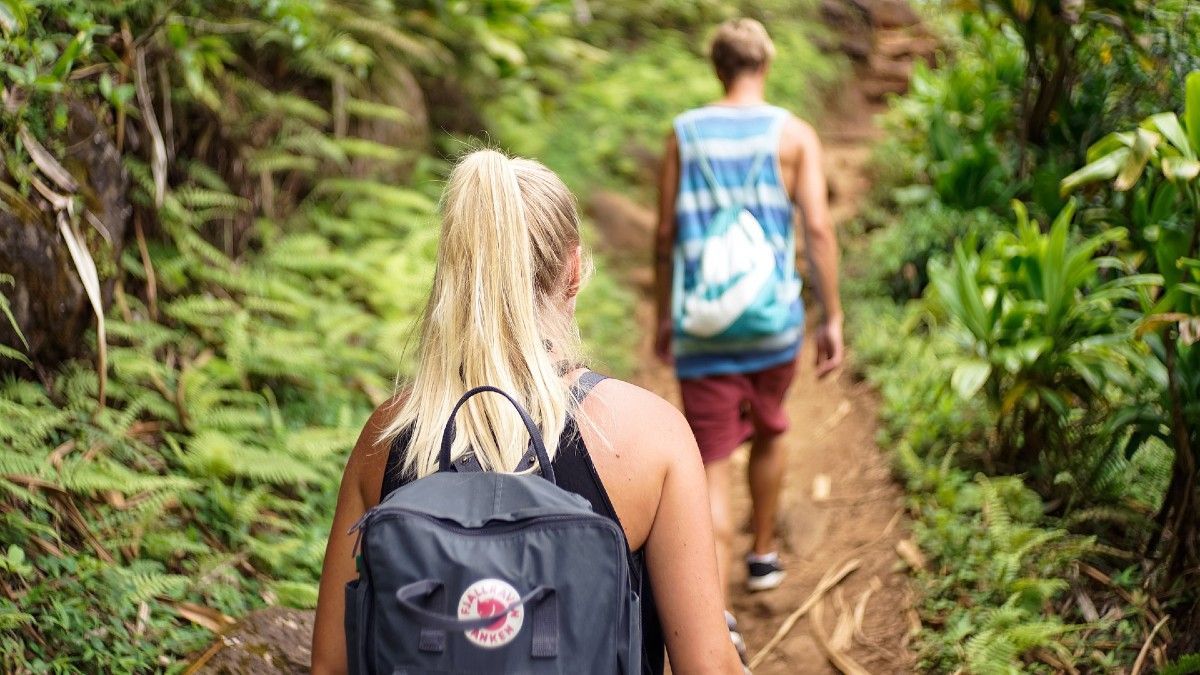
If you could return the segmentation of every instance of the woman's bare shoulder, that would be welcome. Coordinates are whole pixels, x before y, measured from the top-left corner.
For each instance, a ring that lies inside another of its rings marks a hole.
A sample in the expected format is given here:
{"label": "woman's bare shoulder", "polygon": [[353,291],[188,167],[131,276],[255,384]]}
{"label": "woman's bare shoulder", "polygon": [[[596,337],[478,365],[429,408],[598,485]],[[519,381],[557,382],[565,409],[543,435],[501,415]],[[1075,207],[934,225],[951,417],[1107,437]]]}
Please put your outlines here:
{"label": "woman's bare shoulder", "polygon": [[379,494],[390,448],[390,439],[383,435],[395,418],[400,407],[407,396],[406,392],[399,392],[377,407],[366,421],[347,462],[346,477],[353,477],[357,484],[365,502],[372,505],[379,501]]}
{"label": "woman's bare shoulder", "polygon": [[636,450],[642,461],[653,458],[667,462],[679,451],[695,450],[695,441],[687,422],[677,408],[659,395],[631,383],[613,377],[600,382],[583,404],[584,412],[618,454],[625,448]]}

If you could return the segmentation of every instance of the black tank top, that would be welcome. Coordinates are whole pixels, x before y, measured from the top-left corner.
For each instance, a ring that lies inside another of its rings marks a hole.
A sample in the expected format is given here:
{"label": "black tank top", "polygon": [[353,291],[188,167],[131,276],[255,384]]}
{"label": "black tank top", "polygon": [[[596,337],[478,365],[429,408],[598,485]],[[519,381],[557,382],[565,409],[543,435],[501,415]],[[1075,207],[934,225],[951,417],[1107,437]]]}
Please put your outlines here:
{"label": "black tank top", "polygon": [[[586,499],[595,512],[621,525],[608,494],[603,485],[574,419],[568,416],[553,463],[558,487],[577,494]],[[643,672],[658,675],[664,673],[665,655],[665,641],[654,600],[643,551],[629,551],[631,581],[635,588],[641,587],[643,640]],[[401,469],[412,436],[406,429],[400,433],[390,446],[381,488],[381,499],[414,479]],[[582,402],[592,388],[607,377],[586,370],[574,387],[577,401]]]}

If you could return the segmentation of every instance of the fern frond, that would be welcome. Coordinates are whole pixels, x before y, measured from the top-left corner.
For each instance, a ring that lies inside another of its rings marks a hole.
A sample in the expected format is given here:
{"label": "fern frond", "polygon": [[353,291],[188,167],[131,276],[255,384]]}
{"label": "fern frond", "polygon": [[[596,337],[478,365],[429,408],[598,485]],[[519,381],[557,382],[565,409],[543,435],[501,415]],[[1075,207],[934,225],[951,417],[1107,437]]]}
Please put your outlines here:
{"label": "fern frond", "polygon": [[172,529],[151,531],[142,537],[140,541],[140,548],[142,553],[150,558],[164,562],[172,562],[177,558],[183,556],[196,556],[212,554],[212,549],[201,538],[192,533]]}
{"label": "fern frond", "polygon": [[317,595],[317,585],[309,582],[291,581],[277,581],[271,584],[270,589],[276,596],[280,605],[301,609],[312,609],[316,607]]}
{"label": "fern frond", "polygon": [[401,108],[392,105],[356,98],[348,98],[345,103],[345,107],[348,114],[359,118],[372,119],[401,123],[411,121],[411,115]]}
{"label": "fern frond", "polygon": [[249,200],[230,193],[195,187],[181,187],[174,192],[182,205],[194,211],[203,210],[211,217],[221,216],[232,217],[249,210],[252,206]]}
{"label": "fern frond", "polygon": [[376,182],[342,178],[327,178],[318,183],[316,190],[322,194],[334,194],[352,198],[369,198],[383,204],[415,214],[433,214],[436,206],[428,197],[417,191]]}
{"label": "fern frond", "polygon": [[435,66],[440,63],[450,63],[453,56],[437,41],[401,31],[386,22],[344,11],[340,17],[339,26],[354,32],[361,38],[372,38],[402,53],[426,66]]}
{"label": "fern frond", "polygon": [[319,168],[320,164],[317,158],[310,156],[300,156],[281,149],[270,148],[250,153],[247,160],[247,166],[250,171],[256,173],[280,173],[293,171],[305,173],[315,173]]}
{"label": "fern frond", "polygon": [[404,149],[370,140],[361,138],[346,137],[334,140],[338,146],[349,158],[366,159],[385,164],[394,164],[412,158],[413,152]]}
{"label": "fern frond", "polygon": [[156,566],[145,564],[137,564],[128,568],[118,567],[112,569],[127,600],[132,603],[140,603],[156,597],[162,597],[170,599],[180,599],[190,586],[190,580],[187,576],[163,573],[151,570]]}

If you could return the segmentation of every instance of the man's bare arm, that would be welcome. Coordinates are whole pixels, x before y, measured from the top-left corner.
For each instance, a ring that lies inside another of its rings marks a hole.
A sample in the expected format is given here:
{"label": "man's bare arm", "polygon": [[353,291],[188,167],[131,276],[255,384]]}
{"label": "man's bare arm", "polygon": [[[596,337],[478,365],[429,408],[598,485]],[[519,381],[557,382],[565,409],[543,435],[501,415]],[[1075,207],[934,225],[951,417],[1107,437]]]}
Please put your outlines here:
{"label": "man's bare arm", "polygon": [[823,377],[841,365],[844,351],[842,333],[843,316],[839,288],[839,250],[828,202],[827,180],[824,173],[822,148],[819,138],[810,125],[794,119],[789,131],[799,143],[799,165],[792,194],[803,215],[808,255],[813,268],[817,292],[824,314],[816,336],[818,352],[818,376]]}
{"label": "man's bare arm", "polygon": [[677,140],[673,132],[668,135],[659,174],[658,191],[658,217],[654,247],[654,260],[655,278],[654,297],[656,305],[655,326],[655,352],[662,361],[670,361],[671,315],[671,301],[673,270],[673,250],[676,233],[675,206],[680,172]]}

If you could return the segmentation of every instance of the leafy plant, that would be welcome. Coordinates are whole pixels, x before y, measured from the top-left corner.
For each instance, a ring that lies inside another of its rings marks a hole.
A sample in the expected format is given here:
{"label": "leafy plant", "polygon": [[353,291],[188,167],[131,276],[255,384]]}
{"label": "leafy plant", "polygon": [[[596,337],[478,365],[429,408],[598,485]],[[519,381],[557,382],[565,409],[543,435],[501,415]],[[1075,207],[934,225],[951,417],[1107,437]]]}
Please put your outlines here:
{"label": "leafy plant", "polygon": [[859,267],[852,258],[850,264],[855,266],[855,278],[847,280],[851,284],[872,284],[871,289],[886,293],[899,302],[920,297],[929,283],[927,271],[929,260],[944,256],[947,247],[959,241],[972,242],[986,240],[1001,227],[1002,221],[989,211],[981,209],[965,212],[945,206],[938,201],[932,201],[905,210],[894,223],[890,223],[872,237],[864,255],[869,264]]}
{"label": "leafy plant", "polygon": [[1015,233],[1001,232],[978,255],[956,244],[953,266],[934,261],[930,265],[931,289],[926,298],[933,313],[947,316],[961,354],[951,379],[956,391],[966,399],[982,392],[997,420],[991,457],[1003,471],[1028,471],[1046,489],[1067,469],[1076,490],[1101,490],[1119,475],[1096,480],[1122,433],[1105,423],[1114,407],[1115,394],[1135,387],[1134,367],[1139,358],[1133,348],[1129,327],[1136,315],[1124,305],[1137,299],[1137,286],[1155,283],[1154,276],[1129,276],[1101,282],[1101,268],[1120,268],[1121,262],[1099,255],[1104,248],[1124,238],[1122,230],[1113,230],[1079,243],[1070,242],[1069,230],[1075,207],[1065,209],[1044,235],[1018,203]]}
{"label": "leafy plant", "polygon": [[[1048,517],[1046,503],[1017,476],[985,476],[963,467],[969,452],[985,443],[992,416],[978,400],[963,400],[949,387],[957,345],[941,331],[924,333],[919,322],[879,303],[850,302],[851,326],[857,358],[867,366],[868,379],[880,389],[885,424],[880,443],[893,450],[897,472],[907,483],[914,536],[930,561],[927,569],[913,571],[920,591],[916,607],[923,625],[914,642],[919,672],[951,673],[960,671],[990,673],[1057,672],[1057,664],[1066,663],[1082,671],[1108,672],[1131,662],[1142,642],[1133,638],[1146,608],[1113,597],[1100,606],[1112,608],[1098,623],[1080,614],[1074,600],[1079,594],[1105,599],[1104,587],[1090,586],[1077,570],[1085,558],[1097,565],[1104,545],[1094,537],[1071,534],[1072,521]],[[1136,589],[1138,577],[1135,569],[1121,585]]]}
{"label": "leafy plant", "polygon": [[[1156,527],[1148,542],[1151,553],[1163,544],[1161,554],[1167,563],[1166,583],[1175,583],[1200,560],[1200,471],[1197,467],[1197,444],[1200,440],[1200,419],[1196,405],[1200,358],[1194,349],[1196,317],[1200,312],[1200,214],[1200,70],[1187,76],[1183,122],[1174,112],[1159,113],[1146,118],[1136,130],[1108,135],[1089,150],[1089,164],[1062,181],[1063,192],[1071,191],[1089,183],[1112,180],[1116,192],[1138,191],[1132,203],[1137,221],[1147,225],[1138,252],[1162,274],[1164,292],[1159,298],[1147,299],[1140,331],[1148,336],[1165,377],[1158,379],[1157,413],[1141,412],[1143,438],[1158,435],[1173,445],[1175,458],[1172,480],[1156,518]],[[1200,601],[1193,600],[1177,612],[1183,625],[1200,625]],[[1195,646],[1189,638],[1180,647]]]}
{"label": "leafy plant", "polygon": [[[898,177],[902,185],[909,181],[930,185],[929,194],[945,205],[966,210],[983,207],[1001,210],[1024,186],[1015,180],[1016,164],[1005,143],[1014,125],[1011,114],[1022,77],[1022,55],[1019,44],[1003,32],[987,30],[985,22],[973,15],[964,13],[950,38],[956,38],[953,58],[942,56],[936,70],[917,62],[908,95],[894,100],[884,122],[890,137],[879,150],[890,159],[882,165],[894,164],[898,155],[909,160],[908,176]],[[911,190],[890,196],[905,205],[921,200],[922,194]]]}
{"label": "leafy plant", "polygon": [[[877,162],[881,182],[872,220],[884,223],[853,258],[853,268],[869,270],[870,282],[849,285],[850,332],[857,360],[882,395],[883,445],[894,449],[895,465],[908,484],[915,533],[932,566],[919,573],[922,628],[915,641],[921,672],[1113,672],[1128,667],[1162,615],[1156,602],[1172,608],[1171,636],[1160,631],[1150,648],[1193,652],[1200,625],[1193,575],[1184,572],[1173,586],[1147,561],[1120,552],[1163,541],[1160,551],[1180,545],[1175,528],[1198,521],[1194,508],[1181,516],[1177,447],[1195,443],[1174,433],[1172,405],[1194,413],[1193,285],[1200,287],[1188,252],[1197,212],[1181,181],[1164,177],[1159,156],[1189,157],[1153,123],[1095,144],[1088,163],[1119,150],[1125,155],[1079,172],[1068,184],[1127,177],[1127,191],[1092,190],[1085,202],[1058,188],[1061,178],[1079,166],[1086,148],[1109,131],[1159,110],[1184,108],[1183,75],[1196,67],[1196,3],[1087,3],[981,0],[954,4],[964,12],[934,12],[945,48],[934,71],[918,67],[910,94],[893,100]],[[1010,195],[1021,197],[1033,213],[970,236],[957,227],[980,206],[999,213]],[[920,252],[931,263],[924,303],[898,308],[919,274],[893,276]],[[1046,542],[1038,555],[1012,556],[1013,535]],[[1011,569],[1023,569],[1032,590],[1027,605],[1013,592]],[[1002,498],[1003,510],[980,493],[989,484]],[[1046,229],[1034,222],[1056,212],[1060,217]],[[1191,169],[1176,158],[1167,170]],[[1172,340],[1174,378],[1167,358]]]}
{"label": "leafy plant", "polygon": [[[48,162],[33,161],[31,137],[53,158],[63,157],[68,100],[86,100],[119,144],[130,181],[137,241],[114,260],[102,255],[111,249],[88,242],[101,278],[116,280],[107,315],[107,405],[97,408],[100,374],[80,362],[43,370],[42,382],[0,378],[0,582],[0,670],[7,672],[138,672],[175,669],[209,643],[213,616],[238,616],[270,602],[310,607],[345,456],[369,411],[391,395],[397,372],[405,373],[410,336],[431,279],[436,244],[435,195],[446,164],[426,145],[425,115],[411,73],[465,78],[468,95],[482,98],[499,78],[505,97],[543,91],[536,74],[561,55],[544,38],[564,34],[572,3],[418,3],[401,8],[389,2],[122,2],[0,0],[0,61],[6,104],[0,112],[0,201],[17,213],[38,213]],[[628,317],[629,295],[601,266],[579,310],[584,339],[598,346],[596,368],[627,368],[622,349],[637,337]],[[93,232],[82,218],[93,197],[83,189],[66,196],[77,232]],[[19,346],[5,346],[2,356],[21,359]],[[579,46],[566,35],[557,48]]]}

